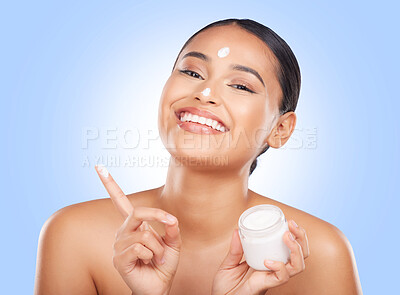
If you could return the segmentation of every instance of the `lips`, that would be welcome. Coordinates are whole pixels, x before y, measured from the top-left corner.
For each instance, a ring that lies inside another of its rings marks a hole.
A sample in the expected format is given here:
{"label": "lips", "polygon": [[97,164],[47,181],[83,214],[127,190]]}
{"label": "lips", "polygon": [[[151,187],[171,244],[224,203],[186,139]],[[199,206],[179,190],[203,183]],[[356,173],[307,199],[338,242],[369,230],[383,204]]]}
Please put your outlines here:
{"label": "lips", "polygon": [[183,107],[174,112],[179,120],[182,112],[189,112],[192,114],[207,118],[217,121],[223,126],[224,126],[226,131],[229,131],[229,127],[227,127],[225,123],[219,117],[212,113],[208,111],[200,109],[193,107]]}

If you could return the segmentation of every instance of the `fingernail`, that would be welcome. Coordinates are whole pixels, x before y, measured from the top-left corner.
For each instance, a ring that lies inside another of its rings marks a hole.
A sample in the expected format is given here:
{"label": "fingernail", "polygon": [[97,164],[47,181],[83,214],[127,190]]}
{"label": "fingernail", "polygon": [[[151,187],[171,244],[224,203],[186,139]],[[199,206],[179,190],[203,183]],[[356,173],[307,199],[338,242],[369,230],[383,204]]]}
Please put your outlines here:
{"label": "fingernail", "polygon": [[176,223],[177,221],[177,219],[173,216],[169,214],[166,215],[167,220],[171,225]]}
{"label": "fingernail", "polygon": [[274,263],[274,261],[270,260],[265,260],[265,263],[268,265],[273,265]]}
{"label": "fingernail", "polygon": [[100,165],[96,165],[97,169],[102,176],[106,178],[109,176],[109,173],[103,164],[98,164]]}
{"label": "fingernail", "polygon": [[297,229],[298,227],[298,226],[294,220],[291,220],[291,222]]}
{"label": "fingernail", "polygon": [[295,239],[292,233],[289,233],[289,236],[292,241],[295,241]]}

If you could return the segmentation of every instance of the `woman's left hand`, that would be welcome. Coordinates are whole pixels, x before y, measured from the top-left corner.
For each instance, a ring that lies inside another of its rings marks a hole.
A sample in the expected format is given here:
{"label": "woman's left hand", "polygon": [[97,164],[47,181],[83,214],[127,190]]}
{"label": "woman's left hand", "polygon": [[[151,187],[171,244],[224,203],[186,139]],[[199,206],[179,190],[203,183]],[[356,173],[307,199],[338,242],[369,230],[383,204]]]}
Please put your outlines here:
{"label": "woman's left hand", "polygon": [[288,223],[290,232],[288,230],[283,236],[284,241],[291,251],[290,260],[287,264],[277,261],[272,262],[264,261],[265,266],[273,271],[258,271],[250,268],[245,260],[239,264],[243,255],[243,250],[239,236],[238,229],[235,229],[233,234],[229,252],[220,267],[214,279],[212,289],[212,295],[221,295],[232,294],[239,295],[264,294],[270,288],[278,286],[287,282],[289,278],[301,272],[305,269],[304,259],[308,257],[309,253],[308,241],[305,230],[297,225],[293,220]]}

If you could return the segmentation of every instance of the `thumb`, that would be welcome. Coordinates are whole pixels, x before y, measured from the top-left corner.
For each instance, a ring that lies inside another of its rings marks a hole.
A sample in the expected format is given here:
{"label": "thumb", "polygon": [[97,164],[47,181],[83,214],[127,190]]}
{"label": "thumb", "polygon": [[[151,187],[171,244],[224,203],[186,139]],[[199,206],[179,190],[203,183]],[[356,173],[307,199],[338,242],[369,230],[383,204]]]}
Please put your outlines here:
{"label": "thumb", "polygon": [[182,242],[178,223],[177,219],[174,224],[170,225],[171,224],[166,224],[165,231],[165,235],[164,240],[165,244],[174,249],[178,251],[180,251],[181,246]]}
{"label": "thumb", "polygon": [[220,270],[230,269],[235,267],[238,266],[241,260],[243,255],[243,251],[238,231],[238,229],[235,229],[233,233],[229,251],[226,257],[222,263],[220,267]]}

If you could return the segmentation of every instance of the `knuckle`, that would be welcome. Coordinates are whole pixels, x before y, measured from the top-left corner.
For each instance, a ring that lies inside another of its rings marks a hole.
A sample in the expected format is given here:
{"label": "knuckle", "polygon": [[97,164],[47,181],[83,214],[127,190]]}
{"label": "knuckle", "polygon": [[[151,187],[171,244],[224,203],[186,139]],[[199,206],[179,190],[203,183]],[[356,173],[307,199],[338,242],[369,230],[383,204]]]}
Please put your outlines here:
{"label": "knuckle", "polygon": [[142,247],[139,243],[135,243],[132,247],[132,252],[136,254],[140,253],[142,249]]}
{"label": "knuckle", "polygon": [[148,231],[144,231],[142,234],[142,239],[147,242],[150,241],[151,237],[152,234]]}

